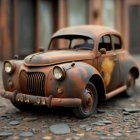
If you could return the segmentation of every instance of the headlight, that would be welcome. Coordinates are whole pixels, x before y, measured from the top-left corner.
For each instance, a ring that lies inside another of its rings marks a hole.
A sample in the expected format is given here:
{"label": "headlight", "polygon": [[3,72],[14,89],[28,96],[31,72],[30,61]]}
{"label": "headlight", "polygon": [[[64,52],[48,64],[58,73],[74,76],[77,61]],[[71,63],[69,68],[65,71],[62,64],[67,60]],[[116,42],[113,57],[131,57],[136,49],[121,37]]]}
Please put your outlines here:
{"label": "headlight", "polygon": [[53,74],[56,80],[64,80],[66,73],[65,74],[65,69],[58,66],[56,66],[55,68],[54,66],[53,73]]}
{"label": "headlight", "polygon": [[15,64],[10,62],[11,61],[6,61],[4,64],[4,68],[5,72],[10,74],[14,72],[15,68]]}

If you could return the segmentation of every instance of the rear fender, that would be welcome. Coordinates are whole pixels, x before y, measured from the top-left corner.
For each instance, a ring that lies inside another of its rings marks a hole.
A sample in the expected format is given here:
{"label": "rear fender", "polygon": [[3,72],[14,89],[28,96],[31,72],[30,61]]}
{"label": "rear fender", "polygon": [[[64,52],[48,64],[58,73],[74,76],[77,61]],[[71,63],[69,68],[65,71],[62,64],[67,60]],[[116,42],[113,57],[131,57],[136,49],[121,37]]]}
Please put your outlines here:
{"label": "rear fender", "polygon": [[121,61],[120,63],[122,74],[122,80],[123,84],[125,84],[127,79],[128,74],[131,73],[135,78],[136,80],[139,76],[139,71],[138,67],[135,62],[136,61],[134,61],[130,59],[129,60]]}

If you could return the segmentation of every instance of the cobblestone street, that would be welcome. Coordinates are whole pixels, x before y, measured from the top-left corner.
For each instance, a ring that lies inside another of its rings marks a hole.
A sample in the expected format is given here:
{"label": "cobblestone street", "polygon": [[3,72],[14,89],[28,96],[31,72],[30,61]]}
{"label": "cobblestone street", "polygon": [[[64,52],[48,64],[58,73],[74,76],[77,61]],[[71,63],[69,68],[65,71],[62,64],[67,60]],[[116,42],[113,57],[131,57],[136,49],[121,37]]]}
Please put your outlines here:
{"label": "cobblestone street", "polygon": [[[104,140],[140,140],[140,78],[136,82],[136,87],[134,91],[134,97],[129,98],[118,96],[108,101],[105,101],[99,104],[97,113],[88,118],[82,120],[75,118],[71,110],[69,109],[47,109],[43,107],[38,107],[30,112],[22,112],[18,110],[7,100],[0,97],[0,140],[4,139],[9,140],[18,140],[22,139],[27,140],[56,140],[54,139],[61,140],[91,140],[95,139]],[[139,54],[134,56],[140,67],[140,58]],[[0,74],[1,76],[2,61],[0,64]],[[3,87],[1,78],[0,80],[0,88]]]}

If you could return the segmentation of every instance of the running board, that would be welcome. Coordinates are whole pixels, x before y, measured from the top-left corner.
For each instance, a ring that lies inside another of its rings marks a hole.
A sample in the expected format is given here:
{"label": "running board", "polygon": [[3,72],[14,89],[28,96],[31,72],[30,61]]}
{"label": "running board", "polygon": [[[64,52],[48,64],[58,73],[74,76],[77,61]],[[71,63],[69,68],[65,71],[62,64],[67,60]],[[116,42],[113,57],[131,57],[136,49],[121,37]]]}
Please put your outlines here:
{"label": "running board", "polygon": [[126,84],[125,86],[123,86],[113,91],[106,94],[106,100],[107,100],[120,93],[126,90],[127,88]]}

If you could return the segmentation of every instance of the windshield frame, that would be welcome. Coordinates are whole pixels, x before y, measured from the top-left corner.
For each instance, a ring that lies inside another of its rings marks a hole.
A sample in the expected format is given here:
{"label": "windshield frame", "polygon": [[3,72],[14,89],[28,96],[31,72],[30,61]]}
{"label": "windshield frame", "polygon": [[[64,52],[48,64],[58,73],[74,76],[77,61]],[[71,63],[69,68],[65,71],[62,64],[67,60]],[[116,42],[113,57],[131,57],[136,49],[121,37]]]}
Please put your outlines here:
{"label": "windshield frame", "polygon": [[[71,44],[72,44],[72,40],[77,39],[81,39],[85,40],[89,39],[93,41],[93,43],[91,49],[85,49],[79,48],[79,50],[87,50],[91,51],[95,49],[95,40],[92,38],[88,36],[80,35],[62,35],[60,36],[56,36],[52,38],[51,38],[48,48],[48,50],[73,50],[71,49],[76,50],[78,49],[74,48],[70,48]],[[68,39],[70,41],[69,46],[68,48],[62,49],[58,48],[54,49],[51,48],[51,43],[52,45],[53,40],[58,39],[60,38],[61,39]]]}

